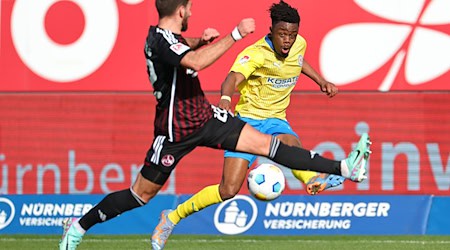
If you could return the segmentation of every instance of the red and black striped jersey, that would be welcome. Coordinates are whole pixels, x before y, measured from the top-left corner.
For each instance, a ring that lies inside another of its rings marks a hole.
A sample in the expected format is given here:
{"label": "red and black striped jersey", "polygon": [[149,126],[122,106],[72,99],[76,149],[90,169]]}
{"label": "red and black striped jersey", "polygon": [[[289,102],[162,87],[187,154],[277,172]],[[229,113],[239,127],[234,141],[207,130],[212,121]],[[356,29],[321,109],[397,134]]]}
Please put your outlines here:
{"label": "red and black striped jersey", "polygon": [[211,105],[205,96],[200,84],[197,71],[183,67],[180,63],[181,59],[191,50],[186,41],[180,34],[175,34],[168,30],[163,29],[154,26],[150,26],[144,50],[147,63],[147,68],[149,79],[153,87],[154,95],[157,100],[156,111],[154,123],[154,136],[165,135],[170,141],[175,142],[180,141],[200,128],[212,117],[212,112]]}

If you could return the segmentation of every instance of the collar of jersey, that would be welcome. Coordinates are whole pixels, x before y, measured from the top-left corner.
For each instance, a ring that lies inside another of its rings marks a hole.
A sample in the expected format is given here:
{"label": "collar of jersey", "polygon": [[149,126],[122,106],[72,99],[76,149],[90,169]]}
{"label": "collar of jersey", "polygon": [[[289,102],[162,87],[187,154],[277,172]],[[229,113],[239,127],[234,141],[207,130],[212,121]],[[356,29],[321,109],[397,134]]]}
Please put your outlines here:
{"label": "collar of jersey", "polygon": [[275,51],[273,44],[270,38],[269,39],[269,35],[266,35],[265,38],[265,40],[273,51]]}

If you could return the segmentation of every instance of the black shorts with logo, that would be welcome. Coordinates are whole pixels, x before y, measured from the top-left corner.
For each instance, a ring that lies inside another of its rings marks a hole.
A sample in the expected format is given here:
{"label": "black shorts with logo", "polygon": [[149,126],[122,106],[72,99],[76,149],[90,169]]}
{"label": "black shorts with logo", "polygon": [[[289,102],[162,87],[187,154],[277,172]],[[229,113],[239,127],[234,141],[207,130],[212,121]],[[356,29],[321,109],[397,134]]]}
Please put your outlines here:
{"label": "black shorts with logo", "polygon": [[148,150],[144,165],[140,173],[147,179],[158,184],[163,185],[169,177],[171,172],[182,158],[193,150],[198,146],[203,146],[217,149],[221,149],[235,151],[240,133],[246,123],[240,119],[236,117],[224,110],[213,106],[214,116],[208,121],[200,129],[183,140],[178,142],[170,142],[167,137],[162,135],[155,138],[153,142],[152,147]]}

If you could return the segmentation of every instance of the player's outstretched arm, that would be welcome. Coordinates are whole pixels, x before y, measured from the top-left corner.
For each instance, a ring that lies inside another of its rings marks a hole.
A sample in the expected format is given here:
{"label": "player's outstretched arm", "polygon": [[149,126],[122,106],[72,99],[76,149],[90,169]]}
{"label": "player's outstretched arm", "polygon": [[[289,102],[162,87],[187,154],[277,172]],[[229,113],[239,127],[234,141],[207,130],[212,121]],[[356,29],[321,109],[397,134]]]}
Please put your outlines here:
{"label": "player's outstretched arm", "polygon": [[311,79],[318,84],[322,92],[326,93],[329,97],[331,97],[335,96],[338,92],[338,88],[333,83],[329,82],[322,77],[306,60],[303,60],[302,73],[309,77]]}
{"label": "player's outstretched arm", "polygon": [[191,51],[186,54],[181,61],[181,65],[188,68],[198,71],[203,69],[209,66],[219,58],[229,49],[230,49],[235,42],[245,37],[249,34],[254,32],[255,28],[255,21],[251,18],[246,18],[248,19],[243,19],[233,31],[233,32],[214,43],[196,50]]}
{"label": "player's outstretched arm", "polygon": [[194,50],[200,48],[200,47],[211,43],[217,38],[221,35],[220,34],[216,29],[210,28],[206,28],[208,29],[205,29],[201,37],[195,38],[185,38],[190,48]]}

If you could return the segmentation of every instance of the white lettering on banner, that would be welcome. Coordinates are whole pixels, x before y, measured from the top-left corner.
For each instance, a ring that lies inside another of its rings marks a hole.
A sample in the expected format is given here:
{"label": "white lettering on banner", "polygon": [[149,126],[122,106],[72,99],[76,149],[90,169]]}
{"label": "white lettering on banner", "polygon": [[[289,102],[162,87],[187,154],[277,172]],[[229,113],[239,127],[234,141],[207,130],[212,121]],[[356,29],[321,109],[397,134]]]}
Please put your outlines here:
{"label": "white lettering on banner", "polygon": [[351,225],[351,220],[292,220],[290,219],[286,220],[278,219],[273,220],[264,220],[264,228],[267,229],[350,229]]}
{"label": "white lettering on banner", "polygon": [[[38,164],[37,167],[37,193],[41,194],[43,193],[44,183],[44,176],[47,171],[55,173],[55,175],[59,175],[56,178],[60,179],[59,167],[55,164],[48,164],[44,165],[42,164]],[[56,193],[61,193],[61,183],[59,182],[55,182],[54,191]]]}
{"label": "white lettering on banner", "polygon": [[[83,193],[87,194],[92,192],[93,186],[93,181],[94,177],[93,172],[89,165],[82,163],[75,165],[75,152],[73,151],[69,151],[69,193],[74,194],[83,194]],[[87,179],[86,186],[84,190],[77,190],[76,185],[76,181],[75,183],[77,172],[80,172],[78,171],[85,172]]]}
{"label": "white lettering on banner", "polygon": [[64,219],[74,217],[80,217],[87,213],[94,205],[90,203],[61,203],[63,204],[55,203],[26,203],[22,205],[20,213],[19,221],[21,226],[61,226]]}
{"label": "white lettering on banner", "polygon": [[[119,183],[124,182],[124,174],[122,169],[119,165],[114,163],[110,163],[103,168],[100,175],[100,179],[104,179],[105,181],[100,183],[101,187],[101,188],[105,193],[109,193],[113,191],[115,190],[109,189],[109,188],[107,184],[110,183]],[[110,172],[115,172],[117,177],[109,177],[108,173]]]}
{"label": "white lettering on banner", "polygon": [[56,218],[43,218],[25,217],[21,217],[23,218],[19,218],[20,225],[23,226],[45,226],[43,227],[52,226],[56,226],[58,227],[62,225],[65,218],[60,218],[62,217]]}
{"label": "white lettering on banner", "polygon": [[[76,150],[69,150],[68,154],[68,194],[77,194],[81,193],[90,194],[96,181],[99,182],[101,189],[103,193],[109,193],[116,190],[110,189],[108,184],[123,183],[128,186],[132,184],[136,178],[142,166],[138,164],[130,164],[128,173],[130,173],[130,179],[126,181],[124,167],[117,163],[109,163],[102,167],[98,177],[93,174],[93,169],[88,163],[76,163]],[[43,180],[46,174],[54,174],[54,180],[52,184],[54,188],[53,194],[61,194],[61,172],[67,171],[63,168],[54,163],[39,164],[35,167],[32,163],[24,164],[20,163],[16,165],[16,176],[15,180],[16,184],[16,190],[15,194],[24,194],[24,181],[33,183],[30,178],[32,172],[36,169],[36,194],[43,194],[45,185]],[[10,194],[9,189],[8,181],[11,177],[9,175],[11,169],[6,162],[7,158],[5,154],[0,153],[0,194]],[[161,190],[161,194],[175,194],[175,177],[176,169],[173,173],[169,178],[167,187]],[[84,189],[79,189],[75,186],[78,174],[84,173],[87,178],[82,180],[86,182]],[[115,177],[111,177],[108,173],[116,173]]]}
{"label": "white lettering on banner", "polygon": [[273,202],[267,204],[265,214],[266,217],[270,216],[289,217],[308,217],[312,216],[317,217],[388,217],[388,213],[390,208],[390,204],[386,202],[360,202],[355,204],[350,202],[332,202],[334,203],[324,202],[309,203],[299,202]]}
{"label": "white lettering on banner", "polygon": [[56,216],[79,217],[83,215],[93,207],[91,203],[78,203],[74,204],[70,203],[59,204],[53,203],[31,203],[27,204],[23,204],[21,211],[21,216]]}

